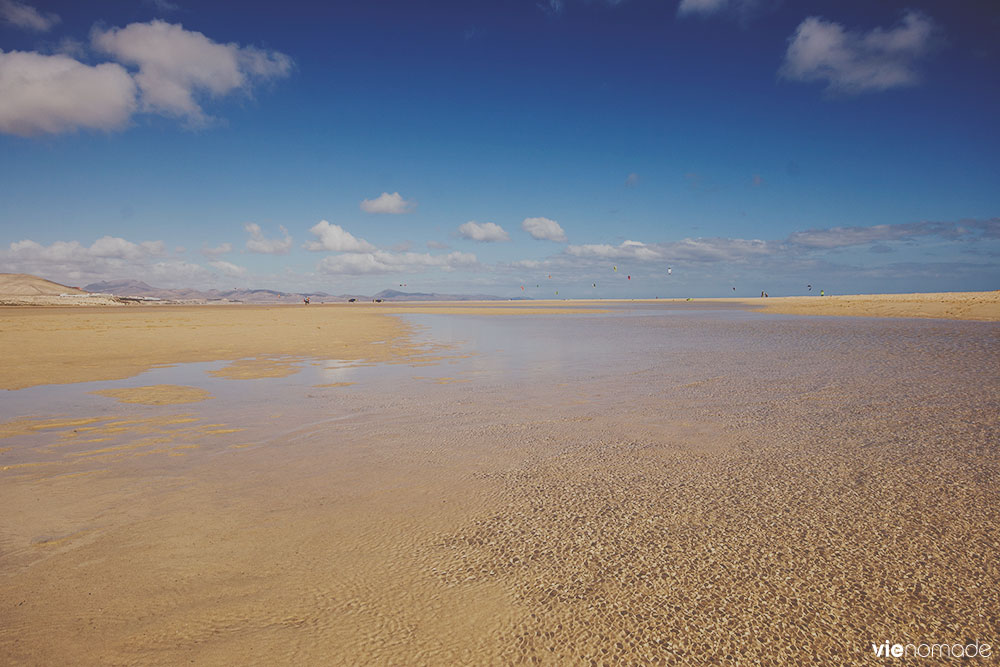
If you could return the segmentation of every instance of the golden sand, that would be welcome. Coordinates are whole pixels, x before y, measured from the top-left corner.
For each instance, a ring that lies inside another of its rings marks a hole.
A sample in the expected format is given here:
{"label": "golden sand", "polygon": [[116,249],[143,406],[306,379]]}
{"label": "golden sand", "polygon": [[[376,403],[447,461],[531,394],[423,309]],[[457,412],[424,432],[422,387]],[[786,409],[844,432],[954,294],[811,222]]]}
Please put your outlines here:
{"label": "golden sand", "polygon": [[168,405],[199,402],[213,397],[206,390],[195,387],[174,385],[153,385],[141,387],[99,390],[91,393],[115,398],[122,403],[127,403],[149,405]]}
{"label": "golden sand", "polygon": [[[350,421],[302,425],[269,440],[237,421],[210,421],[192,412],[151,416],[39,416],[0,423],[0,661],[7,664],[796,664],[867,664],[872,642],[997,640],[1000,626],[1000,494],[995,419],[1000,403],[995,327],[947,327],[872,321],[857,327],[806,319],[742,318],[704,354],[651,357],[629,371],[625,352],[610,376],[451,383],[459,373],[425,382],[418,393],[315,392],[350,404]],[[262,359],[260,371],[292,358],[425,359],[385,308],[242,308],[136,309],[113,321],[124,333],[108,333],[124,350],[116,373],[194,358],[201,335],[217,359]],[[39,338],[67,340],[115,313],[38,312],[12,328],[45,322]],[[666,319],[657,339],[716,337],[722,325]],[[161,351],[126,349],[152,320],[169,339]],[[33,385],[61,375],[49,361],[19,367],[20,381]],[[334,330],[355,356],[306,335],[317,326]],[[100,366],[100,345],[88,341],[83,359]],[[38,347],[43,361],[60,352]]]}
{"label": "golden sand", "polygon": [[764,312],[804,315],[932,318],[984,321],[1000,321],[1000,291],[986,292],[959,292],[937,293],[849,295],[794,297],[781,297],[747,300],[742,302],[761,308]]}
{"label": "golden sand", "polygon": [[[12,308],[4,310],[0,342],[0,389],[15,389],[37,385],[128,378],[156,366],[187,362],[286,357],[378,361],[416,357],[427,350],[408,341],[409,327],[398,319],[369,308],[265,306],[214,307],[210,306],[171,306],[104,309],[30,309]],[[235,366],[234,375],[241,377],[259,377],[265,366],[272,371],[281,364],[263,362],[250,368],[247,363]]]}

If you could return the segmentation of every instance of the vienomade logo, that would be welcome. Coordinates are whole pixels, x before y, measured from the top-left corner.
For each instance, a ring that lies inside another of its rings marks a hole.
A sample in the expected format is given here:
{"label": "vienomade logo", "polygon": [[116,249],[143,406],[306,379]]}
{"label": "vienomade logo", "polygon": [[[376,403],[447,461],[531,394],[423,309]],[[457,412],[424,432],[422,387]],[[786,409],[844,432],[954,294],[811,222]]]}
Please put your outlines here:
{"label": "vienomade logo", "polygon": [[871,644],[875,657],[884,658],[905,658],[909,657],[930,658],[990,658],[992,654],[992,645],[977,640],[967,643],[892,643],[888,641]]}

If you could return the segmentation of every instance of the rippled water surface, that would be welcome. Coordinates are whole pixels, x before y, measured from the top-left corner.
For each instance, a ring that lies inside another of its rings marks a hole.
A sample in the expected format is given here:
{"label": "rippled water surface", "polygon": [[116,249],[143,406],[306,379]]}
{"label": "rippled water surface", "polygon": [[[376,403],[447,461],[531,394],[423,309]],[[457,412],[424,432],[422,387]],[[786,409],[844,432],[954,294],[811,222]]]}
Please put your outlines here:
{"label": "rippled water surface", "polygon": [[[0,663],[508,664],[522,661],[555,664],[863,664],[873,642],[1000,640],[1000,523],[1000,325],[929,320],[768,316],[741,310],[678,310],[666,304],[620,305],[600,314],[405,315],[423,341],[449,345],[423,360],[377,365],[265,357],[252,362],[266,377],[236,380],[223,375],[233,360],[158,368],[126,380],[28,388],[0,396],[0,498],[7,509],[0,526]],[[207,390],[211,399],[145,406],[92,392],[163,385]]]}

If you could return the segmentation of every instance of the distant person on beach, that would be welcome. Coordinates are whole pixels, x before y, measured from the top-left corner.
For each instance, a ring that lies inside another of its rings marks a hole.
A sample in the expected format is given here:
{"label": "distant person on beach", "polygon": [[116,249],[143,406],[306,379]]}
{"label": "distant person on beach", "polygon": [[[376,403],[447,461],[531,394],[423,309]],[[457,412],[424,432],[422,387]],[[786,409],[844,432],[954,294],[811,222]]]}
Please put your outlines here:
{"label": "distant person on beach", "polygon": [[824,290],[821,290],[820,293],[820,297],[825,296],[825,294]]}
{"label": "distant person on beach", "polygon": [[309,305],[310,301],[309,297],[304,297],[303,302],[305,305]]}

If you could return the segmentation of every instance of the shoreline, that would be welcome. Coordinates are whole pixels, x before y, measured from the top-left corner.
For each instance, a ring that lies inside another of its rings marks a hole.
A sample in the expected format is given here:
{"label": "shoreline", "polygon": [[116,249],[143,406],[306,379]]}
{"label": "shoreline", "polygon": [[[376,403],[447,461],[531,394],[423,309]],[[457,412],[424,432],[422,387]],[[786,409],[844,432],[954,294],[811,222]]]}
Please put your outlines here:
{"label": "shoreline", "polygon": [[418,302],[294,305],[227,304],[223,307],[159,304],[154,307],[6,307],[0,338],[0,362],[6,370],[0,381],[0,389],[14,390],[37,385],[124,379],[155,367],[187,362],[229,360],[238,376],[247,378],[271,376],[292,362],[314,359],[406,363],[433,359],[445,349],[431,343],[415,344],[412,327],[396,315],[419,314],[514,316],[610,313],[615,305],[656,304],[682,312],[719,308],[748,310],[769,314],[903,318],[934,318],[991,322],[1000,321],[1000,291],[993,292],[796,297],[687,299],[465,302]]}
{"label": "shoreline", "polygon": [[[389,301],[377,304],[365,302],[356,303],[326,302],[311,304],[314,309],[330,308],[376,309],[385,314],[423,313],[436,314],[579,314],[602,311],[594,309],[599,306],[633,303],[702,305],[709,303],[775,314],[909,318],[985,321],[1000,321],[1000,290],[976,292],[957,292],[791,296],[775,297],[685,297],[618,299],[559,299],[472,301]],[[99,307],[116,310],[123,307],[168,309],[218,307],[231,308],[302,308],[302,303],[263,303],[121,302],[113,298],[72,300],[48,296],[0,296],[0,309],[6,311],[27,310],[75,310]]]}

